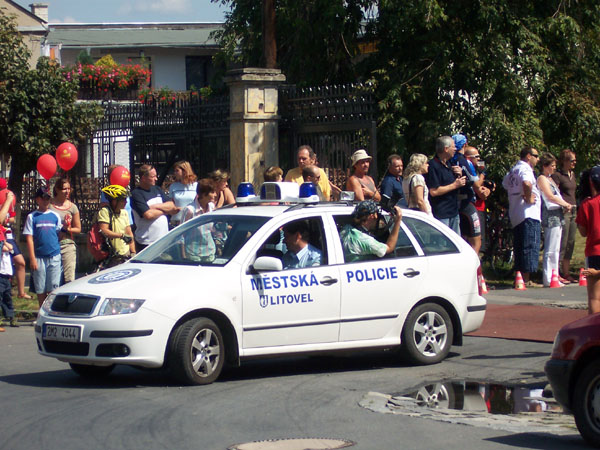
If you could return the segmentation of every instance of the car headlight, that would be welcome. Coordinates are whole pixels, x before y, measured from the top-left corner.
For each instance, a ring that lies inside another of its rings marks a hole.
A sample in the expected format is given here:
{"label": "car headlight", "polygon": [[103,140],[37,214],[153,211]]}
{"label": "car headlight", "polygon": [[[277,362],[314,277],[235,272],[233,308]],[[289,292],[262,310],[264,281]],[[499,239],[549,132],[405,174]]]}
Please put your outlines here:
{"label": "car headlight", "polygon": [[51,309],[52,302],[53,302],[57,294],[51,293],[46,297],[41,307],[41,309],[45,312],[49,314]]}
{"label": "car headlight", "polygon": [[145,301],[141,299],[130,299],[110,298],[106,298],[100,309],[99,315],[103,316],[112,315],[129,314],[137,312],[142,305]]}

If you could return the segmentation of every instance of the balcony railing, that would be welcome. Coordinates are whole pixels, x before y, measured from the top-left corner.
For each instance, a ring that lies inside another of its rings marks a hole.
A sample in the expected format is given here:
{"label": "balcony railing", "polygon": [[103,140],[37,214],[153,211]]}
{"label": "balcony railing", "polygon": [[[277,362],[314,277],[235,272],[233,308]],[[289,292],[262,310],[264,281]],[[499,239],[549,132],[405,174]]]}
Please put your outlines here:
{"label": "balcony railing", "polygon": [[78,99],[83,100],[137,100],[139,94],[140,88],[137,83],[131,85],[126,88],[119,88],[100,86],[97,84],[95,80],[81,80],[77,96]]}

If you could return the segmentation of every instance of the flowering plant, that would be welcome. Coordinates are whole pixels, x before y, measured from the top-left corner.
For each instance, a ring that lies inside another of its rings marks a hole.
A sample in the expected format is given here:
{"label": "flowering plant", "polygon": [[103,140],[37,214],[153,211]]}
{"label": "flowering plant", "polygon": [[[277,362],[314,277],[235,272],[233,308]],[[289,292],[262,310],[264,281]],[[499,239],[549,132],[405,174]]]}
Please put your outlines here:
{"label": "flowering plant", "polygon": [[137,90],[141,85],[148,84],[150,80],[151,73],[150,69],[139,64],[131,65],[87,65],[77,64],[75,67],[65,69],[65,77],[69,80],[78,80],[80,88],[89,88],[103,92],[119,90]]}

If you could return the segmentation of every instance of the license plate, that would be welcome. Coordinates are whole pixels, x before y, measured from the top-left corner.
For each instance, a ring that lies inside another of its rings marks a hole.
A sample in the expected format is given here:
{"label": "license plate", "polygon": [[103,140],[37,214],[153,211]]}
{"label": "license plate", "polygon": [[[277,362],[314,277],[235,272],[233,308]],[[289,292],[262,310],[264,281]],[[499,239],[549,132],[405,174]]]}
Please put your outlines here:
{"label": "license plate", "polygon": [[45,324],[43,331],[43,339],[48,340],[70,342],[80,342],[80,327],[72,326],[55,325],[49,324]]}

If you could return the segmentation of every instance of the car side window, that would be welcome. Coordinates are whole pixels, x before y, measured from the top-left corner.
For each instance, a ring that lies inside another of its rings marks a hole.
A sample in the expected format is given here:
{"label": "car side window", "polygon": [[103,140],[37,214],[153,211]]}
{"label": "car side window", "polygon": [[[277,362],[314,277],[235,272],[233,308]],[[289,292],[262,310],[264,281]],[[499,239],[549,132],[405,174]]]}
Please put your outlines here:
{"label": "car side window", "polygon": [[408,257],[417,256],[417,252],[409,238],[404,230],[400,228],[396,245],[394,251],[387,255],[386,254],[386,258],[393,258]]}
{"label": "car side window", "polygon": [[[393,258],[417,256],[418,254],[410,239],[404,230],[400,228],[397,241],[396,246],[394,251],[384,256],[384,258]],[[374,237],[381,242],[385,242],[387,239],[389,234],[389,230],[392,226],[392,223],[388,217],[387,222],[381,222],[381,228],[377,234]],[[343,216],[339,215],[334,217],[336,224],[339,233],[344,226],[348,224],[352,225],[352,220],[351,216]],[[379,259],[375,254],[361,257],[360,261],[371,260],[375,260]]]}
{"label": "car side window", "polygon": [[307,218],[288,222],[276,230],[266,239],[257,252],[256,257],[265,256],[269,256],[281,259],[284,270],[297,269],[323,265],[327,265],[328,258],[323,225],[321,218]]}
{"label": "car side window", "polygon": [[429,224],[420,220],[413,218],[403,217],[403,222],[408,228],[418,241],[425,255],[429,256],[432,255],[446,254],[459,253],[458,249],[454,243],[443,233]]}

